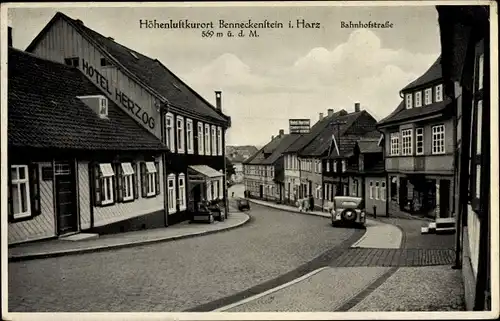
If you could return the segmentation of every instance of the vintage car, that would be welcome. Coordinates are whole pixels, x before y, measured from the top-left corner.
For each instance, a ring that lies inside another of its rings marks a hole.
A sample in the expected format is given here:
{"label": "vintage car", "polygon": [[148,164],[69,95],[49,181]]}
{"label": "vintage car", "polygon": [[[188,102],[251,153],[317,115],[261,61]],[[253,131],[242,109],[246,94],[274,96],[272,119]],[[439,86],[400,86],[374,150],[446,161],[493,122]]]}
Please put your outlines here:
{"label": "vintage car", "polygon": [[239,199],[237,202],[237,206],[239,211],[241,211],[250,210],[250,204],[248,200],[246,199]]}
{"label": "vintage car", "polygon": [[365,203],[362,197],[340,196],[335,196],[333,202],[332,207],[330,211],[331,215],[332,226],[343,225],[364,225],[366,220]]}

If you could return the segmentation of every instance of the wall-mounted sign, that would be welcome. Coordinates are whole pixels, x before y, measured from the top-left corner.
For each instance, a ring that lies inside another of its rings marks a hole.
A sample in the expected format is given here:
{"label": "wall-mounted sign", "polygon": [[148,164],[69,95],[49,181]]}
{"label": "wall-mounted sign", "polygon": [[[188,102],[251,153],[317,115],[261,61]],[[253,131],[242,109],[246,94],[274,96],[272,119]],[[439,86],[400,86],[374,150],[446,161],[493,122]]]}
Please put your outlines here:
{"label": "wall-mounted sign", "polygon": [[119,90],[116,87],[113,92],[110,87],[110,83],[106,77],[99,72],[96,68],[92,66],[86,61],[82,57],[82,69],[85,73],[97,86],[101,88],[105,91],[112,97],[114,93],[114,99],[138,119],[150,128],[153,129],[155,128],[155,122],[154,118],[149,115],[145,110]]}
{"label": "wall-mounted sign", "polygon": [[310,119],[289,119],[289,130],[290,134],[304,134],[309,133],[310,129]]}

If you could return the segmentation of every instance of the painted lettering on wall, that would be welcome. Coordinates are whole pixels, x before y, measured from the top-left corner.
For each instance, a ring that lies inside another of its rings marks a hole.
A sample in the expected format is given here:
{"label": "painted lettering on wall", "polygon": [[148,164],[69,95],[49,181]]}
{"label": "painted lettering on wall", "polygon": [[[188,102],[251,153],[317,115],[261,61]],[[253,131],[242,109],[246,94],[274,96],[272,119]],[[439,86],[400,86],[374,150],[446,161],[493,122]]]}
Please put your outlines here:
{"label": "painted lettering on wall", "polygon": [[110,84],[106,77],[104,77],[101,73],[82,58],[82,69],[93,82],[107,92],[110,96],[115,98],[119,103],[137,118],[150,128],[153,129],[155,128],[155,122],[154,118],[149,115],[146,111],[122,92],[119,89],[115,88],[114,93],[110,88]]}

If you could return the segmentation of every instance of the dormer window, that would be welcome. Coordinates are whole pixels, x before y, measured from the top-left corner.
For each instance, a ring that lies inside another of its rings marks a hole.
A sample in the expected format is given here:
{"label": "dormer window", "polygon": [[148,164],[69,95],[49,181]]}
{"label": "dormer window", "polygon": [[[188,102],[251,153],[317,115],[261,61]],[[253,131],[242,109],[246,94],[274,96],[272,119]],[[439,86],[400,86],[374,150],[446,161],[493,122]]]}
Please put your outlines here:
{"label": "dormer window", "polygon": [[412,94],[406,94],[406,107],[407,109],[411,109],[413,107],[412,105],[413,103],[412,98]]}
{"label": "dormer window", "polygon": [[436,102],[440,102],[443,101],[443,86],[442,84],[435,86],[435,100]]}
{"label": "dormer window", "polygon": [[422,105],[422,93],[423,92],[419,91],[415,93],[415,107],[421,107]]}
{"label": "dormer window", "polygon": [[105,58],[101,58],[100,61],[100,65],[103,67],[110,66],[112,65],[109,60],[108,60]]}
{"label": "dormer window", "polygon": [[429,105],[432,104],[432,88],[426,88],[424,94],[424,101],[425,105]]}
{"label": "dormer window", "polygon": [[77,57],[73,57],[69,58],[65,58],[64,60],[65,64],[74,67],[79,67],[79,58]]}
{"label": "dormer window", "polygon": [[107,117],[108,115],[108,102],[107,98],[104,97],[100,97],[99,102],[99,113],[100,117]]}

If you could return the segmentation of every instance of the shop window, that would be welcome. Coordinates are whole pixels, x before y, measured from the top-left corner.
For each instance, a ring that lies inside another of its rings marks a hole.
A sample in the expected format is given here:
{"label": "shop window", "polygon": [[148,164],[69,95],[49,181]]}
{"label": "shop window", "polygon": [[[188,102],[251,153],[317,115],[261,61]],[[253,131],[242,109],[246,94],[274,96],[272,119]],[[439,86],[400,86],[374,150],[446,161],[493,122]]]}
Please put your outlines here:
{"label": "shop window", "polygon": [[185,149],[185,137],[184,118],[181,116],[177,116],[177,127],[176,125],[177,133],[177,151],[180,153],[184,153]]}
{"label": "shop window", "polygon": [[369,198],[372,199],[374,198],[374,190],[373,181],[370,181],[369,186]]}
{"label": "shop window", "polygon": [[399,155],[399,133],[391,133],[390,136],[390,154],[391,156],[395,156]]}
{"label": "shop window", "polygon": [[181,211],[186,209],[187,208],[186,195],[185,174],[181,173],[178,177],[179,200],[179,208]]}
{"label": "shop window", "polygon": [[167,113],[165,117],[165,125],[166,131],[165,129],[166,144],[170,151],[175,151],[175,143],[174,122],[174,118],[173,114],[169,113]]}
{"label": "shop window", "polygon": [[445,152],[445,126],[443,125],[437,125],[432,127],[432,154],[444,154]]}
{"label": "shop window", "polygon": [[412,104],[412,94],[406,94],[406,107],[407,109],[411,109],[413,107]]}
{"label": "shop window", "polygon": [[99,163],[100,174],[101,200],[101,205],[109,205],[114,203],[114,178],[115,174],[112,167],[111,163]]}
{"label": "shop window", "polygon": [[381,185],[380,198],[382,201],[386,201],[386,183],[384,182],[382,182]]}
{"label": "shop window", "polygon": [[11,165],[9,176],[10,176],[8,192],[9,196],[9,220],[28,219],[40,214],[39,172],[36,163],[31,165]]}
{"label": "shop window", "polygon": [[168,192],[168,213],[171,214],[176,212],[176,189],[175,174],[169,174],[167,178]]}
{"label": "shop window", "polygon": [[186,119],[186,137],[187,135],[186,146],[187,152],[188,154],[192,154],[194,153],[194,149],[193,144],[194,144],[193,121],[192,119]]}
{"label": "shop window", "polygon": [[122,184],[123,201],[130,201],[134,199],[134,177],[135,173],[131,163],[121,163],[122,179]]}
{"label": "shop window", "polygon": [[375,199],[378,200],[380,199],[380,194],[379,196],[380,191],[379,187],[379,183],[378,180],[375,184]]}
{"label": "shop window", "polygon": [[209,124],[205,124],[205,144],[205,155],[209,156],[211,154],[210,137],[210,126]]}
{"label": "shop window", "polygon": [[222,128],[221,127],[217,127],[217,144],[218,148],[217,149],[217,155],[221,156],[223,155],[222,132]]}
{"label": "shop window", "polygon": [[141,174],[142,182],[141,180],[142,190],[142,197],[147,198],[154,197],[160,193],[159,183],[160,185],[159,174],[159,167],[158,162],[151,162],[149,161],[141,163]]}
{"label": "shop window", "polygon": [[204,145],[204,129],[202,121],[197,123],[198,129],[198,154],[200,155],[204,155],[205,148]]}
{"label": "shop window", "polygon": [[421,107],[422,105],[422,93],[421,91],[417,91],[415,94],[415,107]]}
{"label": "shop window", "polygon": [[443,101],[443,86],[442,84],[435,86],[435,100],[436,102],[440,102]]}
{"label": "shop window", "polygon": [[412,129],[404,129],[406,130],[402,130],[401,135],[402,133],[402,155],[404,156],[408,156],[412,155]]}
{"label": "shop window", "polygon": [[423,155],[424,153],[424,129],[422,128],[417,128],[416,131],[416,155]]}
{"label": "shop window", "polygon": [[426,88],[424,92],[424,101],[425,105],[429,105],[432,104],[432,88]]}

